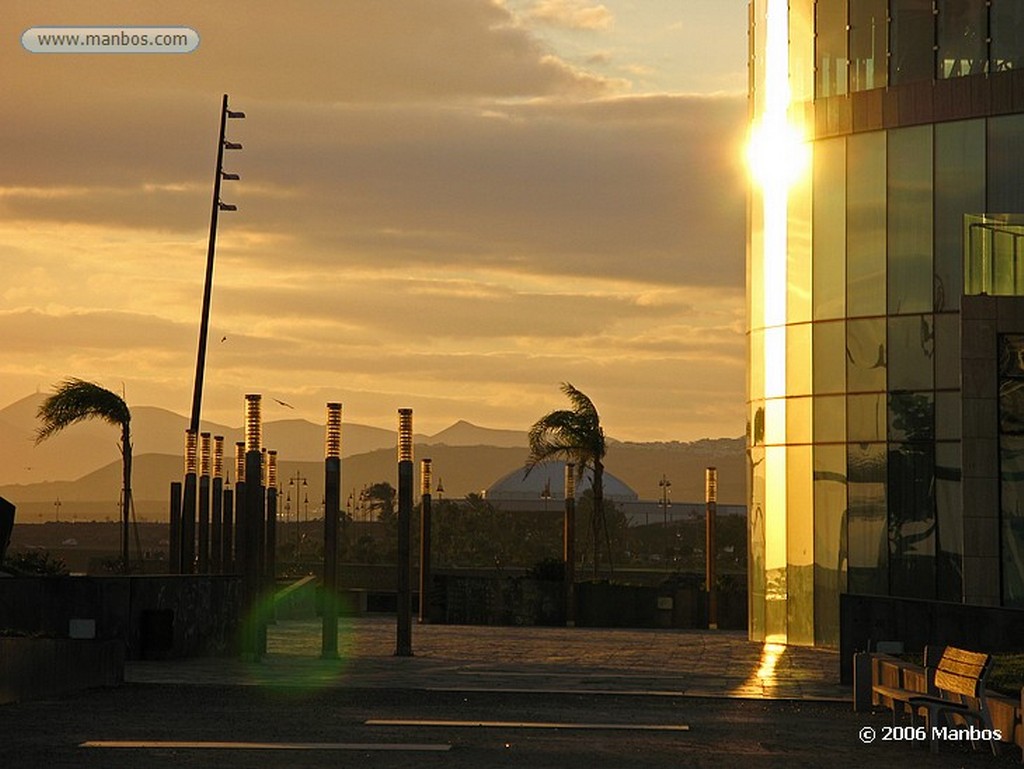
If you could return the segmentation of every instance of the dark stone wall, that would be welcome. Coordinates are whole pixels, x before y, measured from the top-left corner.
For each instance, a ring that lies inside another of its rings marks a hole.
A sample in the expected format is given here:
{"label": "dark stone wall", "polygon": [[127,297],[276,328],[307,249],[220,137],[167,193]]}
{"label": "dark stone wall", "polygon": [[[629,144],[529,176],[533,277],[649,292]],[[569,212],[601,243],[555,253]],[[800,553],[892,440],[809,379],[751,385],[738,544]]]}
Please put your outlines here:
{"label": "dark stone wall", "polygon": [[95,641],[49,638],[0,638],[0,704],[61,696],[83,689],[107,686],[119,686],[124,680],[124,645],[117,641]]}
{"label": "dark stone wall", "polygon": [[125,645],[127,659],[170,658],[234,653],[239,628],[241,584],[236,576],[163,576],[100,577],[78,576],[56,577],[17,577],[0,580],[0,629],[66,639],[71,619],[95,619],[96,640],[119,640]]}

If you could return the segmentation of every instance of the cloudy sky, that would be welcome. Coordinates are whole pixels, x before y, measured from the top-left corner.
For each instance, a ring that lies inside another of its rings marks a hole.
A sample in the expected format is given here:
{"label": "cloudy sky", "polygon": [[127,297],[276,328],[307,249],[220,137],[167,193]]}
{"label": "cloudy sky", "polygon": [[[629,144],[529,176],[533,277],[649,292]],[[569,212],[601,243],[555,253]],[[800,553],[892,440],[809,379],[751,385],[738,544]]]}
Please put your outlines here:
{"label": "cloudy sky", "polygon": [[[322,420],[325,401],[344,401],[346,420],[393,428],[397,407],[414,407],[417,432],[434,433],[460,418],[492,427],[524,429],[545,411],[565,405],[557,385],[568,380],[594,398],[610,436],[628,440],[687,440],[744,433],[743,263],[746,0],[251,0],[245,3],[6,0],[1,25],[0,214],[0,407],[73,375],[125,392],[129,403],[190,412],[221,93],[248,119],[229,122],[229,137],[246,148],[227,154],[226,169],[243,176],[221,192],[239,211],[221,214],[203,416],[239,425],[244,392],[264,393],[267,417]],[[33,25],[188,25],[202,37],[197,51],[180,55],[43,55],[24,51],[20,34]]]}

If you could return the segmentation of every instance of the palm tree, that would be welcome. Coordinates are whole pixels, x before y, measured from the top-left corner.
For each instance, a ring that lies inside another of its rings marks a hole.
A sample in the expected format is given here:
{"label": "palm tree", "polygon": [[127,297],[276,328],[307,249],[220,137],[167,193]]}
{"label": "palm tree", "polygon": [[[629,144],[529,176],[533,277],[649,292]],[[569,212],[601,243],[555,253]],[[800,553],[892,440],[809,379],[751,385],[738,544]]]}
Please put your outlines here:
{"label": "palm tree", "polygon": [[132,448],[130,436],[130,411],[123,398],[99,385],[78,379],[67,379],[55,387],[55,391],[39,407],[37,414],[42,423],[36,434],[36,444],[77,422],[96,417],[121,428],[122,479],[122,522],[121,555],[124,570],[127,574],[129,562],[128,549],[129,513],[132,503],[131,481],[132,463]]}
{"label": "palm tree", "polygon": [[[560,389],[571,402],[572,408],[552,411],[537,421],[531,428],[528,435],[530,452],[526,465],[526,475],[539,464],[555,458],[561,458],[575,463],[578,478],[582,479],[586,469],[592,470],[593,513],[591,522],[594,552],[594,574],[598,572],[599,535],[603,527],[607,541],[608,533],[604,515],[603,494],[603,461],[606,451],[606,441],[597,410],[590,398],[569,383],[563,382]],[[609,559],[611,564],[610,542],[607,542]]]}

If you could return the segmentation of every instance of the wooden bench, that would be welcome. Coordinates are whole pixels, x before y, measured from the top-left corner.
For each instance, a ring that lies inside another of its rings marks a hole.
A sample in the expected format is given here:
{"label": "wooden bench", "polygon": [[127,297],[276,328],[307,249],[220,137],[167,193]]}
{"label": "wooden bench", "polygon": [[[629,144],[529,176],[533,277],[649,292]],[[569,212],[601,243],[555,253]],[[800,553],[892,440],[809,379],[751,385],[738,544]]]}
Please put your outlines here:
{"label": "wooden bench", "polygon": [[[950,646],[945,648],[936,667],[927,669],[928,693],[881,684],[873,684],[872,691],[880,697],[890,701],[895,726],[899,711],[910,709],[912,725],[916,725],[916,716],[922,712],[925,716],[925,724],[929,730],[931,752],[938,751],[935,728],[942,716],[949,725],[951,716],[957,715],[968,725],[975,720],[980,729],[992,730],[991,718],[987,708],[985,686],[992,662],[991,655],[969,651]],[[997,754],[996,740],[989,740],[993,753]]]}

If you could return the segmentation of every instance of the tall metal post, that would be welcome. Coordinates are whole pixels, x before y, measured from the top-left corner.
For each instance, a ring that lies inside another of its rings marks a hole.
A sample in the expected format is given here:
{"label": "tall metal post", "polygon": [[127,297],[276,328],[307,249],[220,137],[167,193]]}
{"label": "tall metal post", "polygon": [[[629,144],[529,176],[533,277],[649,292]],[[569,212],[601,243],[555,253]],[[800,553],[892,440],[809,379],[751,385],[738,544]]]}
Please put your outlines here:
{"label": "tall metal post", "polygon": [[200,445],[198,517],[198,555],[197,559],[198,573],[204,574],[209,573],[210,507],[212,456],[211,434],[203,431],[200,435]]}
{"label": "tall metal post", "polygon": [[262,484],[261,419],[261,397],[257,394],[248,394],[245,400],[245,468],[244,523],[242,535],[244,542],[244,551],[242,555],[242,565],[245,621],[243,632],[243,658],[252,661],[259,660],[262,617],[258,608],[261,591],[260,546],[263,521],[264,490]]}
{"label": "tall metal post", "polygon": [[185,459],[185,474],[183,492],[181,536],[181,574],[189,574],[194,573],[195,553],[197,483],[197,432],[190,430],[186,430]]}
{"label": "tall metal post", "polygon": [[236,210],[235,206],[223,203],[220,198],[221,180],[238,180],[238,175],[225,173],[223,169],[223,154],[225,149],[241,149],[243,145],[227,141],[225,137],[226,119],[245,118],[244,113],[230,110],[228,106],[228,95],[224,94],[222,100],[211,213],[207,258],[198,345],[196,370],[193,395],[190,428],[193,432],[198,433],[200,428],[200,417],[208,334],[218,215],[221,210],[231,211]]}
{"label": "tall metal post", "polygon": [[323,596],[322,627],[322,659],[336,659],[338,655],[337,639],[338,635],[338,579],[337,575],[338,557],[338,525],[340,513],[341,479],[342,403],[327,403],[325,459]]}
{"label": "tall metal post", "polygon": [[576,617],[575,596],[575,484],[575,463],[565,463],[565,498],[563,536],[563,548],[565,591],[565,607],[566,625],[570,627],[575,626]]}
{"label": "tall metal post", "polygon": [[716,536],[717,488],[718,485],[716,467],[707,467],[705,474],[706,524],[706,585],[708,593],[708,628],[717,630],[717,589],[716,558],[717,547]]}
{"label": "tall metal post", "polygon": [[398,555],[397,578],[397,633],[396,656],[412,656],[411,587],[411,522],[413,487],[413,456],[412,409],[399,409],[398,464]]}
{"label": "tall metal post", "polygon": [[210,544],[210,572],[215,573],[223,573],[223,523],[224,495],[223,462],[224,440],[223,436],[213,436],[213,474],[211,490],[211,521]]}
{"label": "tall metal post", "polygon": [[181,536],[182,514],[181,508],[182,500],[182,484],[179,480],[170,483],[169,537],[168,572],[172,574],[181,574]]}
{"label": "tall metal post", "polygon": [[244,531],[245,527],[246,462],[245,441],[235,443],[235,464],[236,480],[234,492],[234,520],[232,531],[225,534],[225,544],[232,573],[243,574],[244,570],[243,566],[245,545]]}
{"label": "tall metal post", "polygon": [[423,624],[429,623],[429,599],[432,586],[431,563],[431,530],[432,500],[431,496],[432,478],[432,463],[430,458],[421,459],[421,508],[420,531],[420,563],[419,586],[419,604],[418,623]]}
{"label": "tall metal post", "polygon": [[223,497],[222,512],[223,516],[222,525],[221,558],[221,573],[227,574],[234,573],[234,516],[235,504],[234,497],[235,489],[223,489]]}
{"label": "tall metal post", "polygon": [[266,500],[265,555],[265,574],[268,587],[273,588],[276,577],[276,525],[278,501],[277,460],[277,452],[270,449],[267,453]]}

